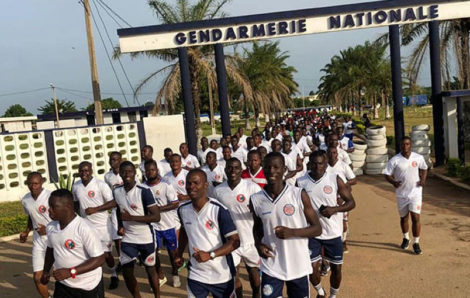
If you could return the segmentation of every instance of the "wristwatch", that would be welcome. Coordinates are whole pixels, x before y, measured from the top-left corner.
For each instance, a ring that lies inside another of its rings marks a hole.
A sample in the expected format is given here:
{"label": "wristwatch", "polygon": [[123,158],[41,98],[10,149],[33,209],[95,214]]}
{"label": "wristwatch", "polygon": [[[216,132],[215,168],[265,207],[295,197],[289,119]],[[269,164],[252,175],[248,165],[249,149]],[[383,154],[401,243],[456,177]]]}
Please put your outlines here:
{"label": "wristwatch", "polygon": [[213,251],[211,252],[210,253],[210,258],[211,260],[215,259],[216,255],[214,251]]}
{"label": "wristwatch", "polygon": [[75,268],[71,268],[70,271],[71,276],[73,279],[76,278],[77,270]]}

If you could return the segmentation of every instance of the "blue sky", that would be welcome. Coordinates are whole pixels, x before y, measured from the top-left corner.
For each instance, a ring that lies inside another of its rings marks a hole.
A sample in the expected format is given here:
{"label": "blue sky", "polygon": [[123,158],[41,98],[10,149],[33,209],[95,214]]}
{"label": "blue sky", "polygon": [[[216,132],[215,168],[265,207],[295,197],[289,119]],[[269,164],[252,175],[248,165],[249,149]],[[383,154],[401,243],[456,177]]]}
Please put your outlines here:
{"label": "blue sky", "polygon": [[[53,96],[48,84],[53,83],[57,88],[57,98],[74,101],[79,109],[92,102],[91,83],[83,9],[77,0],[32,0],[28,1],[2,0],[4,9],[0,11],[0,35],[2,39],[0,45],[0,116],[10,105],[18,103],[34,114],[45,101]],[[287,63],[297,68],[298,72],[295,77],[300,86],[300,91],[306,94],[311,90],[316,90],[321,73],[320,69],[337,53],[342,49],[374,39],[389,29],[381,28],[295,37],[279,39],[282,50],[289,52],[290,58]],[[282,1],[278,0],[234,0],[225,7],[225,12],[233,16],[346,4],[367,1],[311,0]],[[158,20],[146,0],[102,0],[132,26],[142,26],[158,24]],[[111,96],[126,105],[109,62],[95,25],[93,23],[100,83],[103,98]],[[134,58],[124,56],[121,60],[133,87],[151,72],[167,64],[161,61],[144,57]],[[140,102],[153,101],[161,83],[160,79],[156,79],[144,89],[139,97]],[[118,45],[117,30],[119,26],[99,7],[113,45]],[[113,64],[116,70],[130,105],[134,105],[131,88],[125,78],[117,61],[113,60]],[[95,16],[109,53],[112,49],[96,12]],[[421,84],[430,85],[429,72],[427,66],[420,79]],[[96,11],[94,4],[98,0],[90,0],[91,10]],[[406,56],[410,49],[402,48],[402,56]],[[41,90],[20,94],[10,94],[37,89]]]}

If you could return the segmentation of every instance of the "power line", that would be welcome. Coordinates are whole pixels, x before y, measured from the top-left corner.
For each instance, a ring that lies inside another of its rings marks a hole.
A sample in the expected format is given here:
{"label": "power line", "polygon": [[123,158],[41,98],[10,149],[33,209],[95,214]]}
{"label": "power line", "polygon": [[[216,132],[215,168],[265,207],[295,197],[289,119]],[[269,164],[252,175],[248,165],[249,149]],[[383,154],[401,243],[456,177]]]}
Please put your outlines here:
{"label": "power line", "polygon": [[0,94],[0,97],[15,95],[30,93],[31,93],[43,90],[49,89],[49,87],[44,87],[46,88],[31,89],[33,90],[20,91],[9,93]]}
{"label": "power line", "polygon": [[132,27],[128,22],[123,19],[123,18],[107,5],[104,1],[100,0],[97,1],[101,2],[104,6],[106,6],[109,11],[110,11],[126,24],[127,26]]}
{"label": "power line", "polygon": [[[134,94],[134,98],[136,102],[140,105],[140,103],[130,80],[121,61],[119,56],[117,56],[117,59],[121,68],[122,72],[123,72],[126,79],[130,87]],[[114,47],[113,43],[108,32],[106,25],[102,18],[98,8],[95,1],[93,1],[96,8],[97,12],[105,31],[107,37],[112,48],[113,47]],[[99,1],[101,0],[97,0]]]}
{"label": "power line", "polygon": [[[124,93],[124,91],[120,82],[113,64],[109,55],[108,50],[105,43],[102,35],[92,11],[90,11],[92,18],[100,37],[102,43],[105,50],[106,55],[110,64],[114,74],[117,80],[119,87],[120,88],[127,106],[129,107],[129,104],[127,98]],[[95,1],[93,1],[94,4],[97,9],[97,7]]]}
{"label": "power line", "polygon": [[[74,89],[66,88],[61,88],[62,90],[66,90],[81,93],[91,94],[94,92],[90,91],[87,91]],[[102,94],[115,95],[122,95],[122,93],[113,92],[109,92],[101,91]],[[153,95],[156,93],[154,92],[148,92],[144,93],[140,93],[143,94]],[[128,93],[124,93],[127,95],[132,95],[134,94]],[[55,87],[58,88],[60,87]]]}
{"label": "power line", "polygon": [[122,28],[123,27],[114,17],[104,5],[100,0],[98,0],[98,4],[102,7],[108,16],[116,23],[119,28]]}

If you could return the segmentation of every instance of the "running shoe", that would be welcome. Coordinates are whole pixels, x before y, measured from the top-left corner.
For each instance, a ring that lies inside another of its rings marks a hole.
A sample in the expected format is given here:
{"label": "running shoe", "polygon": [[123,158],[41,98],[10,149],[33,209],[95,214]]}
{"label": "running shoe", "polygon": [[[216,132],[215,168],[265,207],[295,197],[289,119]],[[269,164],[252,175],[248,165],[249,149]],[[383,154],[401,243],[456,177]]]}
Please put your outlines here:
{"label": "running shoe", "polygon": [[403,238],[402,244],[399,246],[403,249],[408,249],[410,241],[409,239]]}
{"label": "running shoe", "polygon": [[168,280],[167,279],[165,275],[163,279],[159,279],[159,284],[161,288],[164,284],[166,284]]}
{"label": "running shoe", "polygon": [[180,278],[178,275],[173,275],[173,287],[177,288],[181,287],[181,283]]}
{"label": "running shoe", "polygon": [[119,280],[117,276],[111,276],[111,282],[109,286],[109,289],[112,290],[117,288],[119,283]]}
{"label": "running shoe", "polygon": [[422,251],[420,247],[419,243],[414,243],[413,246],[413,250],[416,255],[421,255],[422,253]]}

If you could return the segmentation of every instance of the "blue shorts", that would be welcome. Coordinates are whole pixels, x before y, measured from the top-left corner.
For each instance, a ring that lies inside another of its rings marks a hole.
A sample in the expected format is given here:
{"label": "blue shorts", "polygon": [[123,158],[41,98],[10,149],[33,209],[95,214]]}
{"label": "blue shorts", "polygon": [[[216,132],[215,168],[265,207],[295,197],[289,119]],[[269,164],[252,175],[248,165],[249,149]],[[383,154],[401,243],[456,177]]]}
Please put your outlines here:
{"label": "blue shorts", "polygon": [[285,281],[272,277],[267,274],[263,272],[262,275],[261,282],[262,298],[278,297],[282,297],[284,284],[285,282],[287,289],[287,296],[291,298],[297,298],[310,297],[309,291],[310,289],[310,285],[308,275],[294,280]]}
{"label": "blue shorts", "polygon": [[174,228],[162,231],[161,231],[154,229],[154,236],[156,247],[160,248],[164,247],[163,246],[164,243],[168,250],[172,251],[177,249],[178,245],[178,243],[176,234],[176,230],[177,229]]}
{"label": "blue shorts", "polygon": [[187,283],[188,297],[205,298],[211,293],[214,298],[224,298],[235,297],[234,288],[234,280],[232,279],[228,282],[217,284],[206,284],[195,280],[187,279]]}
{"label": "blue shorts", "polygon": [[141,262],[146,266],[155,266],[155,243],[141,244],[136,244],[132,243],[122,242],[121,247],[120,263],[123,265],[133,262],[139,257]]}
{"label": "blue shorts", "polygon": [[324,250],[324,258],[331,263],[338,265],[343,264],[343,244],[340,236],[332,239],[324,240],[319,239],[315,238],[309,238],[309,246],[311,262],[316,262],[322,259],[321,252],[323,246]]}

